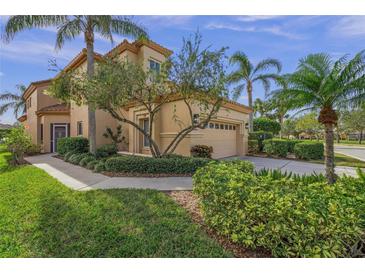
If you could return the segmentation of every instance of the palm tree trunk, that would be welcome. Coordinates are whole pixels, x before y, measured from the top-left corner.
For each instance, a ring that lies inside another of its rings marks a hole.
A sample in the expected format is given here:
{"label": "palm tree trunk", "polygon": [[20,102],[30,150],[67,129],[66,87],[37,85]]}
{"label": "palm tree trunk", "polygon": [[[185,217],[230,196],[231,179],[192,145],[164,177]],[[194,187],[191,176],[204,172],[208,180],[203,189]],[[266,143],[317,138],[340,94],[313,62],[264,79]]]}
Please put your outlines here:
{"label": "palm tree trunk", "polygon": [[333,124],[331,123],[326,123],[325,126],[325,162],[326,174],[327,180],[329,184],[333,184],[334,183],[336,178],[335,176],[334,167],[335,167],[334,162],[334,139]]}
{"label": "palm tree trunk", "polygon": [[359,137],[359,144],[361,144],[363,136],[363,132],[361,129]]}
{"label": "palm tree trunk", "polygon": [[[250,108],[253,108],[253,104],[252,91],[252,83],[250,82],[248,82],[247,85],[248,102]],[[253,130],[253,113],[252,111],[249,115],[249,131],[252,132]]]}
{"label": "palm tree trunk", "polygon": [[[93,107],[93,106],[88,105],[88,130],[89,148],[89,152],[93,154],[97,153],[96,152],[96,122],[95,111]],[[92,29],[85,33],[85,38],[87,46],[87,75],[91,78],[94,74],[94,39]]]}

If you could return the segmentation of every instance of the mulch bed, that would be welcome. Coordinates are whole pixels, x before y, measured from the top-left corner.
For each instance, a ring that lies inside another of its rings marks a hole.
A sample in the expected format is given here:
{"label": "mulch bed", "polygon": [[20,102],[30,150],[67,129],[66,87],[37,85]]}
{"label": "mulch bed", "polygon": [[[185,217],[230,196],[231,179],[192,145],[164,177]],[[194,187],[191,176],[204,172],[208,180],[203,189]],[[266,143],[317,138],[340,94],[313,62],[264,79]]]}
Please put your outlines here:
{"label": "mulch bed", "polygon": [[242,258],[266,258],[271,257],[270,253],[266,251],[260,249],[254,250],[248,249],[238,244],[234,243],[227,237],[220,235],[215,231],[207,226],[204,222],[203,217],[199,208],[199,202],[197,196],[190,191],[173,191],[169,192],[166,192],[169,196],[188,211],[191,216],[193,221],[199,225],[209,236],[215,240],[227,250],[233,253],[235,257]]}

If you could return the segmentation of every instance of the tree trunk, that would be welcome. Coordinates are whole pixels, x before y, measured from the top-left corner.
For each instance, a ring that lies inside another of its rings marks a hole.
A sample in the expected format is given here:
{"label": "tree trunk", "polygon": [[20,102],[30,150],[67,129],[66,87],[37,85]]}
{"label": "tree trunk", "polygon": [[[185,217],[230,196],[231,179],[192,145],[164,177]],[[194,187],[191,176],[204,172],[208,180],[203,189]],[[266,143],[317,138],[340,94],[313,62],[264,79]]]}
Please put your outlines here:
{"label": "tree trunk", "polygon": [[281,140],[282,138],[282,131],[284,116],[282,115],[279,116],[280,129],[279,136]]}
{"label": "tree trunk", "polygon": [[[252,108],[253,108],[253,104],[252,91],[252,83],[250,82],[248,82],[247,85],[248,102],[249,107]],[[252,111],[249,115],[249,131],[252,132],[253,130],[253,113]]]}
{"label": "tree trunk", "polygon": [[[88,105],[88,130],[89,148],[89,152],[93,154],[97,153],[96,152],[96,123],[95,110],[92,106]],[[85,38],[87,46],[87,75],[91,78],[94,74],[94,36],[93,34],[92,29],[85,33]]]}
{"label": "tree trunk", "polygon": [[327,123],[323,126],[325,126],[325,162],[326,174],[327,180],[329,184],[333,184],[335,182],[336,176],[334,170],[335,165],[334,162],[334,140],[333,123]]}

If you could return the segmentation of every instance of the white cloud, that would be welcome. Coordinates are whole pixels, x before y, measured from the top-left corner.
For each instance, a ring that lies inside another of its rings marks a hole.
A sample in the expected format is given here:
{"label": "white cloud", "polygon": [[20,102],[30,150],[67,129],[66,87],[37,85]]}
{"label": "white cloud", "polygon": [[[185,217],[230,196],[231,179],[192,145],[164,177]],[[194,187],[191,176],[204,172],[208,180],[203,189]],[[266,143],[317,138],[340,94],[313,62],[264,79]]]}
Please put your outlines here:
{"label": "white cloud", "polygon": [[273,35],[285,37],[289,39],[300,40],[304,38],[302,36],[292,33],[288,32],[282,29],[281,27],[277,26],[264,27],[250,26],[242,26],[234,24],[218,23],[210,23],[205,26],[205,28],[210,29],[226,29],[234,31],[243,32],[261,32],[273,34]]}
{"label": "white cloud", "polygon": [[339,20],[332,26],[331,31],[334,35],[338,35],[350,37],[351,36],[360,36],[365,34],[365,16],[347,16],[343,17]]}
{"label": "white cloud", "polygon": [[275,15],[258,15],[254,16],[240,16],[236,18],[238,21],[247,22],[252,22],[266,20],[276,19],[283,16]]}

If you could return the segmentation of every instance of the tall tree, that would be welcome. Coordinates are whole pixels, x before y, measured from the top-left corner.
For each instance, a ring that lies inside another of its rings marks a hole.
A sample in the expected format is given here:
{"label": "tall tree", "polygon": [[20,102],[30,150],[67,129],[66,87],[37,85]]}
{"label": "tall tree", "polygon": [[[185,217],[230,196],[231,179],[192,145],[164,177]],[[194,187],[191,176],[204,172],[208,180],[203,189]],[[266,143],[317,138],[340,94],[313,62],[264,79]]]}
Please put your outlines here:
{"label": "tall tree", "polygon": [[[276,59],[269,58],[261,61],[255,66],[251,63],[247,56],[242,52],[237,52],[231,56],[230,61],[230,65],[238,65],[238,68],[232,72],[229,76],[229,81],[233,84],[238,84],[235,88],[232,96],[236,99],[241,95],[245,88],[248,96],[248,101],[249,107],[253,108],[253,84],[256,82],[260,82],[263,86],[266,92],[270,90],[270,84],[271,80],[275,80],[279,77],[278,74],[281,70],[281,63]],[[249,119],[250,131],[254,130],[253,129],[253,113],[250,113]],[[270,69],[274,69],[274,72],[269,72]]]}
{"label": "tall tree", "polygon": [[26,103],[22,96],[27,88],[23,85],[17,85],[18,92],[16,93],[7,92],[0,94],[0,101],[4,101],[6,103],[3,103],[0,107],[0,115],[3,115],[8,109],[13,108],[14,112],[14,115],[17,119],[19,116],[19,114],[22,115],[26,112]]}
{"label": "tall tree", "polygon": [[358,140],[359,144],[361,144],[365,130],[365,108],[363,105],[363,107],[348,111],[343,112],[342,120],[343,122],[343,126],[349,131],[358,133]]}
{"label": "tall tree", "polygon": [[[37,27],[57,26],[56,48],[62,48],[66,40],[71,40],[80,35],[83,35],[87,51],[87,73],[89,77],[92,77],[94,73],[94,47],[95,33],[97,33],[103,37],[108,39],[113,43],[113,33],[121,35],[128,35],[137,38],[142,36],[146,37],[146,31],[140,26],[133,22],[128,18],[116,16],[78,15],[71,16],[11,16],[8,21],[5,27],[5,41],[10,41],[15,35],[17,33],[25,29],[29,29]],[[95,154],[96,148],[96,129],[95,110],[94,106],[90,105],[88,107],[88,122],[89,128],[88,135],[90,146],[90,152]]]}
{"label": "tall tree", "polygon": [[334,169],[334,127],[338,120],[336,110],[345,106],[352,107],[360,104],[364,101],[365,95],[365,51],[360,51],[353,59],[349,60],[347,56],[343,56],[334,62],[328,54],[321,53],[317,54],[311,54],[299,60],[297,69],[288,79],[288,87],[279,91],[284,97],[288,98],[288,103],[292,109],[306,109],[318,112],[318,121],[325,126],[325,154],[326,176],[329,184],[334,183],[336,179]]}

